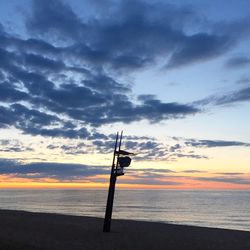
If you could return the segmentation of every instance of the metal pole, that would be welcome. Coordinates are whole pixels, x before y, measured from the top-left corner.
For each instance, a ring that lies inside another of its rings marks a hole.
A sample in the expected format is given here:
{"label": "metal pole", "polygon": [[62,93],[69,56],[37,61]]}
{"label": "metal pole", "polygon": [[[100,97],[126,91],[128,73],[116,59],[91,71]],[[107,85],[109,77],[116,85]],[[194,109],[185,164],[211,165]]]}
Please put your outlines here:
{"label": "metal pole", "polygon": [[[115,161],[117,150],[117,144],[119,135],[117,131],[115,146],[114,150],[112,166],[111,169],[110,182],[108,195],[106,209],[104,223],[103,228],[103,232],[110,232],[111,221],[112,215],[113,202],[115,190],[116,177],[117,161],[115,167]],[[121,133],[119,145],[119,150],[121,146],[122,133]]]}

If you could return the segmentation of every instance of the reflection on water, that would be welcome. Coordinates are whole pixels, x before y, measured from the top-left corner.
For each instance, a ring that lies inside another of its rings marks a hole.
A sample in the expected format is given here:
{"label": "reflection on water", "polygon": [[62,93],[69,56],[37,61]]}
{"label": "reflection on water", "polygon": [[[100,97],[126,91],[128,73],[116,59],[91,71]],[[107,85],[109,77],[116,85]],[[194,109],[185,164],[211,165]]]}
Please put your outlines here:
{"label": "reflection on water", "polygon": [[[159,190],[116,190],[113,214],[113,218],[152,221],[157,221],[171,223],[236,229],[246,230],[250,231],[250,216],[249,212],[250,204],[250,191],[193,191]],[[107,194],[107,190],[0,190],[0,208],[4,209],[23,210],[39,212],[53,212],[65,214],[103,217],[106,203]]]}

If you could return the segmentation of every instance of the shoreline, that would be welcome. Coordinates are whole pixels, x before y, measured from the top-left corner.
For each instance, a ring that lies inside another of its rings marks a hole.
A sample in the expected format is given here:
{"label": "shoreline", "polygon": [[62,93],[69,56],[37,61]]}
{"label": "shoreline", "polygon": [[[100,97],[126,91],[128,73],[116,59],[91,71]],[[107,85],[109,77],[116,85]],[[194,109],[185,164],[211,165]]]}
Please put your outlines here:
{"label": "shoreline", "polygon": [[250,249],[250,232],[241,230],[223,229],[174,224],[169,224],[158,222],[152,222],[128,220],[112,220],[111,233],[102,233],[103,219],[101,218],[89,217],[51,213],[38,213],[14,210],[0,210],[0,219],[1,223],[0,232],[0,249],[97,249],[145,249],[194,250],[198,249],[203,250],[209,249],[214,250],[241,250]]}
{"label": "shoreline", "polygon": [[[180,223],[172,221],[172,222],[159,221],[155,220],[137,219],[132,219],[122,218],[118,219],[116,218],[112,218],[112,222],[114,220],[124,221],[123,220],[127,221],[136,222],[140,222],[157,223],[169,225],[174,225],[191,227],[202,228],[218,229],[235,231],[248,232],[250,233],[250,230],[246,229],[233,228],[217,227],[209,226],[205,225],[187,224]],[[20,212],[24,212],[37,214],[60,215],[66,216],[81,217],[86,218],[84,217],[91,218],[100,219],[104,220],[104,214],[103,212],[103,216],[98,217],[100,216],[81,215],[74,213],[64,213],[58,212],[60,213],[55,212],[45,211],[34,211],[30,210],[14,209],[4,208],[0,208],[0,211]]]}

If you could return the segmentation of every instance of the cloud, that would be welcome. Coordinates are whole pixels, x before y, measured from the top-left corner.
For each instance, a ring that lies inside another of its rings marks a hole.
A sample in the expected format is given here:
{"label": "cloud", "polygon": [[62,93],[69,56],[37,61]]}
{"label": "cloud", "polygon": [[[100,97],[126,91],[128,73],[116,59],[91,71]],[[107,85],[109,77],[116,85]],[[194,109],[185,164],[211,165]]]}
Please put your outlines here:
{"label": "cloud", "polygon": [[250,143],[248,143],[237,141],[233,141],[215,140],[203,140],[191,139],[187,139],[185,142],[186,145],[188,146],[201,148],[205,148],[222,147],[228,147],[237,146],[250,147]]}
{"label": "cloud", "polygon": [[170,147],[169,150],[171,152],[176,152],[177,150],[177,152],[183,147],[179,144],[175,144],[175,145]]}
{"label": "cloud", "polygon": [[186,158],[201,159],[208,159],[208,157],[204,155],[192,154],[188,154],[178,153],[174,155],[178,158]]}
{"label": "cloud", "polygon": [[73,155],[77,155],[81,154],[80,155],[88,153],[87,149],[89,148],[83,143],[79,143],[76,145],[64,145],[60,146],[60,147],[66,155],[67,154]]}
{"label": "cloud", "polygon": [[73,68],[67,68],[65,64],[63,62],[46,57],[45,57],[41,55],[30,53],[28,53],[23,55],[23,63],[28,67],[35,70],[37,69],[41,71],[43,70],[48,71],[53,71],[54,73],[59,72],[64,70],[68,70],[68,71]]}
{"label": "cloud", "polygon": [[0,82],[0,96],[1,102],[5,102],[10,103],[25,100],[29,100],[29,95],[26,93],[22,91],[18,90],[14,88],[13,87],[11,83],[6,81],[2,81],[4,82]]}
{"label": "cloud", "polygon": [[[131,88],[130,86],[112,78],[104,70],[88,69],[75,64],[61,56],[58,57],[58,53],[63,54],[63,50],[40,40],[23,40],[19,38],[15,38],[11,36],[1,36],[2,48],[0,52],[3,56],[0,62],[4,78],[0,85],[2,101],[9,104],[9,108],[5,106],[1,107],[3,116],[8,113],[14,119],[6,118],[1,119],[2,127],[14,126],[22,131],[34,135],[40,134],[46,136],[58,136],[72,138],[82,138],[82,131],[76,127],[88,125],[96,127],[106,124],[118,122],[123,122],[130,123],[135,121],[146,120],[153,122],[157,122],[166,119],[171,119],[182,118],[188,115],[196,114],[199,110],[191,105],[187,104],[171,103],[166,103],[162,102],[155,97],[144,99],[136,103],[130,96]],[[65,71],[73,71],[78,73],[72,78],[65,75]],[[69,120],[73,126],[64,133],[65,125],[69,124]],[[57,124],[57,128],[49,128],[45,125],[53,125]],[[25,115],[25,123],[18,120]],[[43,120],[50,119],[50,123],[45,124]],[[17,115],[18,112],[22,112],[22,116]],[[79,83],[78,76],[82,79]]]}
{"label": "cloud", "polygon": [[139,169],[133,168],[128,170],[130,171],[128,172],[135,172],[135,173],[137,172],[142,173],[140,172],[145,173],[160,173],[164,174],[169,173],[175,173],[175,171],[169,169],[161,168],[147,168]]}
{"label": "cloud", "polygon": [[40,128],[30,126],[23,128],[23,127],[21,128],[23,132],[24,133],[32,135],[37,135],[53,137],[59,137],[72,139],[77,138],[77,139],[82,138],[80,139],[85,139],[88,137],[89,133],[86,128],[76,129],[72,129],[56,128],[48,129],[44,128]]}
{"label": "cloud", "polygon": [[240,175],[244,175],[244,173],[238,172],[223,172],[219,173],[216,173],[216,174],[228,176],[229,174],[229,176]]}
{"label": "cloud", "polygon": [[[157,2],[153,3],[142,1],[129,1],[105,2],[102,8],[108,11],[109,15],[104,14],[98,9],[96,15],[80,19],[69,5],[57,0],[55,1],[33,1],[33,12],[26,22],[26,26],[30,32],[42,38],[46,37],[54,41],[70,41],[72,45],[67,50],[74,54],[78,54],[82,59],[91,63],[98,64],[110,67],[116,70],[133,70],[147,67],[159,59],[170,57],[169,62],[166,62],[167,67],[173,68],[197,62],[205,61],[225,53],[234,45],[238,37],[235,32],[233,34],[227,30],[227,24],[220,24],[223,28],[223,32],[190,32],[190,26],[198,27],[204,22],[204,18],[200,16],[191,8],[186,6],[182,7],[177,7],[170,4]],[[239,30],[240,24],[233,26]]]}
{"label": "cloud", "polygon": [[[0,174],[10,176],[12,179],[13,177],[20,178],[26,178],[37,181],[41,180],[48,178],[63,182],[63,181],[92,182],[107,182],[106,176],[110,174],[110,167],[100,166],[93,166],[81,164],[71,164],[61,163],[45,162],[23,163],[18,162],[14,160],[0,158]],[[130,180],[125,178],[119,179],[119,183],[126,184],[134,184],[157,185],[179,185],[182,183],[176,181],[166,180],[166,178],[172,179],[172,176],[167,176],[168,173],[173,173],[173,171],[165,169],[151,169],[136,171],[136,169],[133,169],[126,173],[134,178]],[[103,178],[99,177],[103,174]],[[164,176],[164,180],[160,179]]]}
{"label": "cloud", "polygon": [[14,160],[4,159],[0,159],[0,174],[10,175],[13,177],[20,177],[34,179],[50,178],[62,181],[79,180],[79,181],[83,180],[87,177],[98,175],[105,175],[110,173],[110,170],[108,168],[100,166],[94,166],[79,164],[56,163],[50,162],[23,163],[17,162]]}
{"label": "cloud", "polygon": [[194,62],[205,61],[209,59],[215,58],[223,54],[229,50],[232,46],[232,42],[230,38],[226,36],[211,35],[203,33],[199,34],[196,34],[187,38],[182,48],[171,56],[170,60],[167,65],[168,68],[175,68],[180,66],[187,65]]}
{"label": "cloud", "polygon": [[[109,10],[110,15],[103,14],[105,11],[79,17],[69,4],[58,0],[32,1],[31,15],[26,16],[26,26],[28,33],[26,38],[8,33],[4,27],[0,27],[0,97],[2,102],[0,108],[0,128],[7,128],[12,126],[27,134],[68,138],[94,138],[90,130],[108,124],[121,122],[126,124],[143,120],[153,123],[157,123],[164,120],[184,118],[202,112],[196,104],[183,104],[176,102],[164,102],[152,95],[134,96],[132,90],[132,86],[123,81],[123,76],[140,69],[154,65],[160,61],[168,67],[175,68],[211,59],[227,52],[237,42],[235,30],[229,33],[224,23],[223,33],[212,29],[209,32],[201,29],[203,20],[191,7],[181,7],[159,2],[151,3],[143,1],[127,1],[108,2],[102,7]],[[231,98],[230,102],[248,99],[247,90]],[[166,155],[165,150],[156,146],[159,158]],[[127,147],[134,147],[139,145],[127,142]],[[97,4],[91,8],[97,11]],[[234,26],[239,30],[240,24]],[[100,143],[96,137],[95,143]],[[217,103],[224,101],[217,99]]]}
{"label": "cloud", "polygon": [[29,146],[26,146],[21,142],[17,140],[2,139],[1,141],[0,139],[0,152],[16,152],[14,153],[23,152],[29,152],[34,150]]}
{"label": "cloud", "polygon": [[2,23],[0,23],[0,33],[4,33],[4,25],[3,27]]}
{"label": "cloud", "polygon": [[182,183],[178,178],[183,176],[180,176],[172,175],[176,173],[176,172],[172,170],[164,168],[157,169],[149,168],[141,169],[130,168],[126,169],[126,176],[129,176],[129,179],[123,179],[119,180],[119,183],[128,184],[134,184],[155,185],[165,185],[169,186],[174,185],[181,185]]}
{"label": "cloud", "polygon": [[250,65],[250,57],[244,56],[240,56],[242,57],[234,57],[228,60],[226,64],[226,68],[227,67],[231,69],[235,69],[234,68],[236,69],[238,68],[240,69],[244,67],[246,67]]}
{"label": "cloud", "polygon": [[14,115],[8,108],[1,106],[0,107],[0,128],[5,128],[10,126],[14,124],[16,120]]}
{"label": "cloud", "polygon": [[236,81],[236,83],[241,84],[246,84],[250,83],[250,78],[246,77],[244,77],[240,78],[240,79]]}
{"label": "cloud", "polygon": [[66,38],[69,39],[72,37],[75,38],[79,38],[77,33],[84,28],[80,20],[77,16],[73,11],[70,6],[61,1],[57,0],[51,1],[46,0],[42,1],[33,1],[32,3],[33,11],[30,17],[26,22],[26,25],[29,30],[41,34],[45,33],[50,34],[57,33]]}
{"label": "cloud", "polygon": [[62,122],[60,118],[55,115],[51,115],[34,109],[29,109],[23,105],[19,104],[13,104],[8,108],[0,106],[0,127],[5,128],[10,126],[14,126],[19,129],[25,134],[38,135],[49,136],[53,137],[76,138],[87,138],[89,134],[86,128],[77,129],[68,127],[69,124]]}
{"label": "cloud", "polygon": [[250,185],[250,181],[249,178],[233,177],[225,177],[221,176],[223,177],[198,177],[193,179],[201,181],[215,182],[218,182],[234,184],[245,185]]}
{"label": "cloud", "polygon": [[[123,139],[123,149],[136,154],[133,158],[133,159],[138,161],[141,160],[148,160],[163,159],[167,153],[167,147],[165,147],[162,143],[157,141],[155,138],[143,136],[142,137],[138,136],[124,136]],[[115,144],[114,139],[115,141],[114,135],[108,135],[105,139],[101,139],[93,140],[92,143],[97,153],[103,153],[101,154],[109,153],[113,152],[114,144]]]}
{"label": "cloud", "polygon": [[[32,181],[43,181],[49,178],[56,181],[65,182],[98,182],[107,183],[110,172],[110,167],[104,166],[65,163],[45,162],[39,162],[23,163],[13,159],[0,158],[0,175],[10,178],[22,178],[29,179]],[[169,186],[185,184],[186,181],[195,180],[204,182],[218,182],[245,185],[250,185],[249,177],[243,173],[232,172],[218,173],[213,177],[207,176],[208,172],[195,170],[188,170],[177,172],[170,169],[162,168],[155,169],[149,168],[142,169],[128,168],[126,170],[126,174],[124,178],[119,179],[119,183],[126,184],[161,185],[165,185]],[[187,176],[179,175],[179,173],[183,173],[192,174],[196,173],[200,174],[203,173],[204,175],[199,177],[195,177],[188,175]],[[7,141],[2,143],[8,143]],[[127,175],[130,178],[126,178]]]}
{"label": "cloud", "polygon": [[250,87],[245,87],[247,88],[243,88],[234,92],[230,93],[227,95],[219,97],[216,99],[216,103],[217,105],[234,104],[234,103],[250,101]]}
{"label": "cloud", "polygon": [[180,172],[184,173],[205,173],[208,171],[196,170],[185,170]]}
{"label": "cloud", "polygon": [[[190,147],[198,147],[198,145],[192,146],[190,142],[194,143],[196,141],[193,139],[189,139],[179,138],[179,144],[169,145],[155,138],[150,137],[128,136],[123,137],[123,148],[128,151],[136,154],[133,156],[133,160],[138,161],[175,161],[178,159],[183,158],[204,159],[208,159],[207,155],[196,154],[194,150],[190,151]],[[103,153],[101,154],[110,153],[113,151],[114,143],[114,139],[115,139],[113,135],[109,135],[103,139],[93,140],[92,143],[97,153]],[[205,147],[203,145],[199,147]]]}
{"label": "cloud", "polygon": [[245,102],[249,102],[250,100],[250,88],[247,84],[246,87],[241,88],[237,90],[222,94],[213,95],[209,97],[193,102],[193,106],[194,105],[198,107],[215,106],[224,106],[234,105],[238,103]]}
{"label": "cloud", "polygon": [[[237,141],[209,140],[205,140],[181,138],[174,138],[174,140],[178,139],[178,144],[169,144],[152,137],[142,136],[124,136],[123,138],[122,149],[136,154],[132,157],[134,161],[161,161],[170,162],[180,160],[181,158],[204,159],[210,158],[206,155],[196,151],[197,148],[207,148],[230,147],[250,147],[249,143]],[[67,144],[48,144],[47,148],[56,152],[62,151],[61,153],[74,155],[83,154],[90,152],[93,152],[99,154],[109,154],[113,152],[115,141],[115,135],[113,134],[105,135],[94,131],[85,135],[85,139],[83,133],[81,142],[77,141],[72,141]]]}
{"label": "cloud", "polygon": [[183,184],[182,182],[172,181],[161,180],[157,179],[146,178],[144,179],[135,179],[131,180],[125,179],[120,180],[119,183],[124,184],[132,184],[139,185],[137,184],[146,185],[159,185],[170,186],[174,186]]}

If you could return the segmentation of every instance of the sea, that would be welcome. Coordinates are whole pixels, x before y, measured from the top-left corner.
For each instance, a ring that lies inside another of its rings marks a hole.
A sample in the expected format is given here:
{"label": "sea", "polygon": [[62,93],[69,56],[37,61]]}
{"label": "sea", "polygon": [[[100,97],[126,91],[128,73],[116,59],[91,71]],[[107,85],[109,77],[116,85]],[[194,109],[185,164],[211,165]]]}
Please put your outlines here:
{"label": "sea", "polygon": [[[250,231],[250,191],[213,191],[167,190],[123,190],[117,189],[115,195],[113,211],[113,219],[125,219],[186,225],[203,226],[207,227],[233,229]],[[97,217],[104,218],[107,196],[107,190],[71,189],[64,190],[62,189],[8,189],[0,191],[0,209],[21,210],[36,212],[57,213],[69,215],[76,215]]]}

